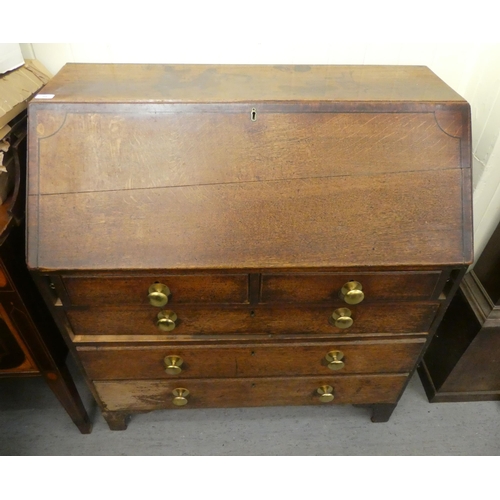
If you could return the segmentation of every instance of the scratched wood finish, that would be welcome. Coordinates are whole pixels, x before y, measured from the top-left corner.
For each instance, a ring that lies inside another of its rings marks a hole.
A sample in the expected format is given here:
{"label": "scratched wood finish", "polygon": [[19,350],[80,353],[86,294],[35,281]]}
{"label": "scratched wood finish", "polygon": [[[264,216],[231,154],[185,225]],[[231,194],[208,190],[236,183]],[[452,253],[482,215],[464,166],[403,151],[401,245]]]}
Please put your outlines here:
{"label": "scratched wood finish", "polygon": [[405,101],[420,103],[429,102],[464,103],[463,99],[427,68],[419,66],[392,66],[348,65],[342,66],[274,65],[190,65],[87,64],[68,64],[44,87],[44,93],[54,94],[53,102],[170,102],[217,102],[224,103],[253,100],[290,101],[329,101],[366,102],[379,101],[400,104]]}
{"label": "scratched wood finish", "polygon": [[[178,326],[170,332],[165,332],[165,338],[186,335],[263,334],[313,334],[371,333],[377,331],[387,333],[426,332],[439,306],[435,303],[415,303],[410,305],[395,302],[380,304],[362,304],[350,307],[354,324],[346,331],[329,324],[328,320],[335,308],[331,307],[302,307],[299,311],[295,308],[238,308],[222,309],[214,307],[178,306],[174,310],[178,317]],[[68,310],[67,314],[75,335],[157,335],[162,333],[156,326],[156,320],[159,309],[155,307],[130,307],[124,308],[116,307]]]}
{"label": "scratched wood finish", "polygon": [[348,274],[320,273],[272,274],[263,273],[262,277],[261,292],[261,303],[294,303],[323,302],[334,303],[338,302],[341,289],[348,281],[358,281],[362,285],[365,296],[364,301],[423,300],[431,299],[441,273],[437,272],[389,273],[364,273],[355,272]]}
{"label": "scratched wood finish", "polygon": [[[406,373],[411,370],[424,345],[425,338],[408,339],[410,340],[350,342],[335,341],[326,343],[278,345],[274,344],[238,346],[214,346],[192,347],[181,346],[143,347],[78,347],[77,351],[89,378],[97,380],[158,379],[215,378],[293,376],[371,373]],[[339,350],[343,352],[344,367],[336,373],[329,369],[325,357],[331,350]],[[173,355],[183,358],[182,371],[179,375],[170,375],[165,372],[164,358]]]}
{"label": "scratched wood finish", "polygon": [[156,276],[123,278],[115,277],[107,277],[91,278],[64,276],[63,280],[69,299],[68,305],[100,306],[113,305],[145,305],[149,304],[148,295],[148,289],[154,282],[159,282],[169,287],[171,293],[169,297],[168,306],[177,304],[190,303],[248,303],[248,274],[230,275],[165,275],[161,272]]}
{"label": "scratched wood finish", "polygon": [[[246,113],[194,112],[189,108],[170,112],[159,107],[151,109],[138,106],[131,112],[115,106],[97,113],[67,110],[67,106],[38,112],[35,119],[38,138],[39,194],[46,194],[145,189],[149,188],[256,182],[290,179],[318,178],[420,170],[460,168],[460,140],[443,132],[432,113],[286,113],[260,112],[256,121],[250,120],[250,104]],[[49,125],[52,120],[59,121],[59,127],[54,133]],[[131,204],[136,193],[131,192]]]}
{"label": "scratched wood finish", "polygon": [[[95,387],[107,411],[146,411],[160,409],[204,408],[211,407],[239,407],[289,405],[307,405],[322,404],[316,391],[318,387],[326,384],[333,387],[335,400],[331,403],[366,404],[396,402],[396,396],[401,390],[407,378],[407,374],[395,374],[391,375],[323,376],[278,378],[232,379],[197,379],[168,381],[160,380],[112,381],[95,381]],[[180,386],[189,389],[188,404],[184,407],[176,407],[172,402],[173,398],[172,391]]]}
{"label": "scratched wood finish", "polygon": [[472,258],[464,242],[471,236],[463,233],[462,176],[460,169],[438,171],[412,172],[351,177],[256,183],[192,186],[171,189],[161,188],[133,191],[133,203],[131,191],[98,192],[35,197],[29,199],[28,262],[31,267],[51,269],[157,269],[299,267],[410,266],[463,264]]}

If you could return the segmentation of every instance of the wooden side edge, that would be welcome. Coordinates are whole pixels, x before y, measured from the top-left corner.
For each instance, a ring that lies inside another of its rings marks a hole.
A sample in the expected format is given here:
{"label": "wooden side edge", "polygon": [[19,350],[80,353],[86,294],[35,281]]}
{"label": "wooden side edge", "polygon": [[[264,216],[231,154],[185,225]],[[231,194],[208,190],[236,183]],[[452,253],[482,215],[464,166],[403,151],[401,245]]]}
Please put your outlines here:
{"label": "wooden side edge", "polygon": [[37,120],[36,109],[30,104],[28,111],[28,128],[27,159],[26,186],[26,217],[25,238],[26,244],[25,253],[25,257],[28,267],[32,269],[38,267],[38,238],[39,214],[39,147],[36,129],[37,127]]}
{"label": "wooden side edge", "polygon": [[474,271],[470,271],[463,279],[460,287],[466,299],[470,305],[480,324],[484,325],[491,313],[494,307],[488,295],[482,286]]}
{"label": "wooden side edge", "polygon": [[437,391],[434,385],[431,377],[425,362],[423,358],[419,365],[418,363],[417,370],[418,374],[426,395],[429,402],[433,402]]}
{"label": "wooden side edge", "polygon": [[472,143],[471,128],[471,114],[470,105],[467,103],[460,107],[462,115],[462,134],[460,142],[461,167],[462,171],[462,186],[463,234],[463,250],[464,264],[471,265],[474,260],[474,246],[473,223],[473,193],[472,170],[472,151],[471,147]]}

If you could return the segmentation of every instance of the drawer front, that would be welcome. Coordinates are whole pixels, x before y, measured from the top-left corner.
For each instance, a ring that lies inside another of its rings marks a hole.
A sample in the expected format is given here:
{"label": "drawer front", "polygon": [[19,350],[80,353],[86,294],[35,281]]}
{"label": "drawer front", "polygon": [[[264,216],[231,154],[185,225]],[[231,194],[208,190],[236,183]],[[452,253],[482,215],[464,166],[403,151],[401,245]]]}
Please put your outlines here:
{"label": "drawer front", "polygon": [[400,333],[427,332],[439,306],[433,303],[396,303],[392,304],[364,304],[349,307],[354,321],[350,328],[342,329],[328,323],[334,309],[330,307],[302,308],[281,308],[229,309],[176,307],[177,325],[171,332],[161,332],[156,325],[158,309],[153,307],[131,308],[97,308],[89,310],[68,310],[68,317],[76,335],[161,335],[172,338],[183,335],[270,334],[323,334],[342,335],[348,333]]}
{"label": "drawer front", "polygon": [[149,304],[148,295],[148,288],[155,283],[162,283],[170,289],[169,304],[195,303],[248,303],[248,274],[220,275],[186,275],[164,275],[145,277],[115,278],[111,277],[101,278],[62,277],[71,305],[101,306]]}
{"label": "drawer front", "polygon": [[341,300],[340,293],[342,288],[347,282],[356,281],[361,284],[365,302],[381,300],[391,301],[409,301],[428,300],[432,297],[441,273],[437,272],[378,273],[358,273],[354,272],[350,274],[326,273],[265,274],[262,275],[261,292],[261,302],[266,303],[331,303]]}
{"label": "drawer front", "polygon": [[[163,380],[109,381],[95,381],[95,387],[106,411],[147,411],[160,409],[268,406],[328,404],[336,403],[349,404],[396,403],[407,379],[407,375],[358,375],[360,376],[272,378],[238,379],[201,379],[167,381]],[[179,407],[173,404],[174,395],[171,393],[177,388],[188,389],[187,404]],[[321,403],[317,389],[325,385],[332,387],[334,398],[331,403]]]}
{"label": "drawer front", "polygon": [[[109,380],[201,378],[323,375],[365,373],[399,373],[409,372],[413,367],[423,347],[425,338],[408,340],[360,342],[342,342],[305,345],[299,344],[278,345],[214,346],[187,347],[183,346],[153,347],[78,347],[79,356],[90,379],[97,380]],[[333,358],[327,357],[330,352],[337,352],[336,358],[341,362],[332,363],[333,372],[329,365]],[[167,373],[166,367],[178,364],[178,373]]]}

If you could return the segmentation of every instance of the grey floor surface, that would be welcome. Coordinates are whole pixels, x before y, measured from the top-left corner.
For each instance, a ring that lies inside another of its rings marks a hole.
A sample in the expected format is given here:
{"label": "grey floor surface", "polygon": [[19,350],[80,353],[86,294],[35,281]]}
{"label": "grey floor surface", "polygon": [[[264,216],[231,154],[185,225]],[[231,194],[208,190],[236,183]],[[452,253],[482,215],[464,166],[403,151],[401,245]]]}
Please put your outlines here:
{"label": "grey floor surface", "polygon": [[407,456],[411,455],[428,456],[498,456],[500,452],[500,402],[456,403],[429,404],[427,400],[418,376],[414,375],[389,423],[371,423],[367,409],[349,406],[284,407],[160,411],[133,416],[127,431],[110,431],[84,386],[80,387],[94,423],[93,433],[81,436],[42,378],[0,380],[0,456],[60,456],[77,455],[81,456],[152,455],[176,456],[180,455],[295,456]]}

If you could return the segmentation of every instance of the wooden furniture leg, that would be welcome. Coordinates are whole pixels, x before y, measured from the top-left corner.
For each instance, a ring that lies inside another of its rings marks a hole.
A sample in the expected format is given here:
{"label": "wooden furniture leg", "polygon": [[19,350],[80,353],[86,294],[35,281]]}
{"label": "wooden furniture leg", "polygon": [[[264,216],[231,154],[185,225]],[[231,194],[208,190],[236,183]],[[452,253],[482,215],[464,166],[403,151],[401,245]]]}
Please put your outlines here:
{"label": "wooden furniture leg", "polygon": [[375,423],[376,422],[387,422],[390,418],[393,412],[397,405],[395,404],[387,404],[376,404],[372,406],[372,414],[371,421]]}
{"label": "wooden furniture leg", "polygon": [[127,428],[130,417],[130,414],[123,412],[110,411],[106,412],[102,412],[104,418],[109,426],[110,430],[126,430]]}
{"label": "wooden furniture leg", "polygon": [[78,392],[72,377],[66,365],[60,366],[54,365],[54,370],[42,374],[51,389],[74,423],[78,428],[82,434],[90,434],[92,430],[92,425]]}

